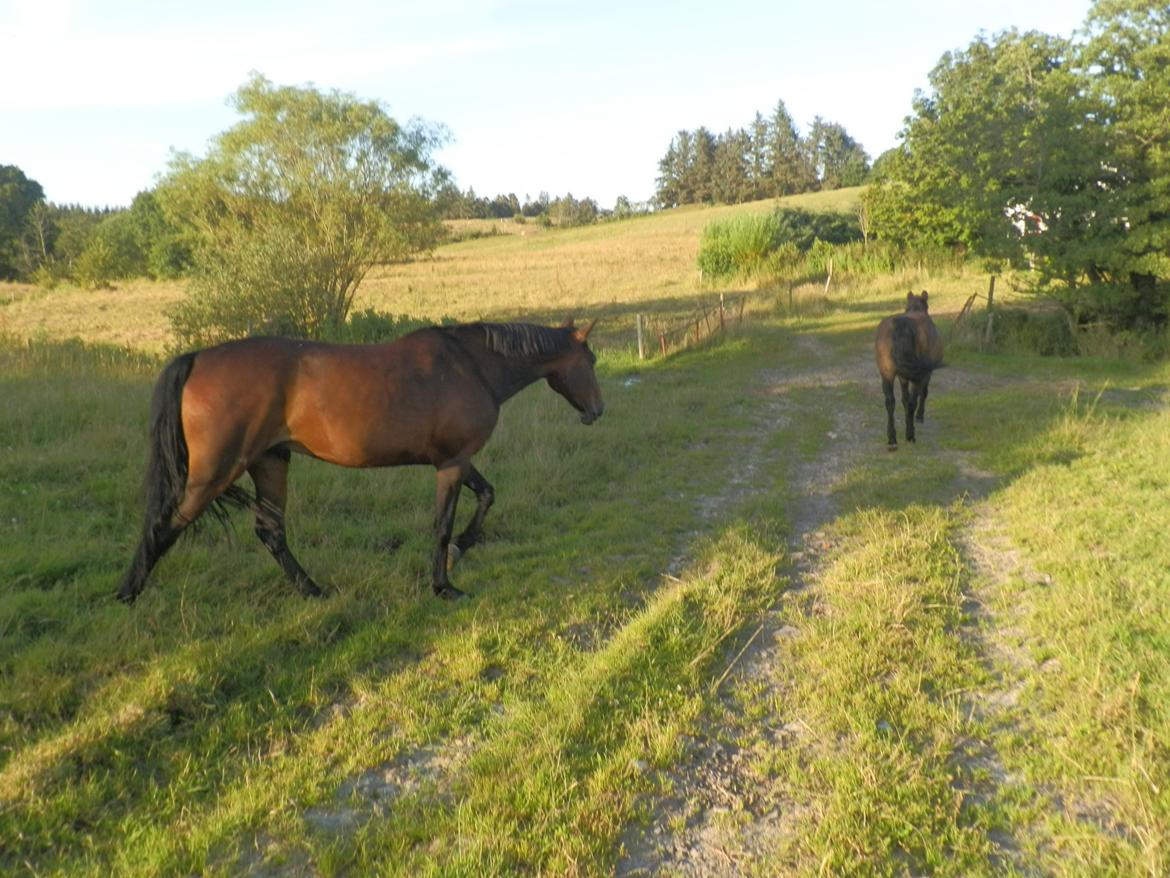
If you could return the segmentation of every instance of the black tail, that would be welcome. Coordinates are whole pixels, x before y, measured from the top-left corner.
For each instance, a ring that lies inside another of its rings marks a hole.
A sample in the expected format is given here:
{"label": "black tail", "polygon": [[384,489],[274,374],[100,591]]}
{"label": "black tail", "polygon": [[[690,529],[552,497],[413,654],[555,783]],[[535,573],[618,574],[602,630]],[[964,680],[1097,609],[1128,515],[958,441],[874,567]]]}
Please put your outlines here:
{"label": "black tail", "polygon": [[148,538],[158,524],[169,524],[185,491],[188,472],[188,450],[182,427],[180,406],[183,388],[191,372],[195,357],[193,352],[176,357],[163,371],[156,384],[152,400],[149,457],[143,488],[146,511],[146,522],[144,536]]}
{"label": "black tail", "polygon": [[171,361],[161,374],[155,386],[152,400],[148,463],[142,489],[145,511],[141,540],[133,560],[123,579],[117,596],[126,603],[134,602],[152,568],[173,543],[182,529],[171,524],[185,491],[188,472],[188,448],[184,437],[181,418],[181,400],[183,388],[190,374],[195,357],[195,353],[187,353]]}
{"label": "black tail", "polygon": [[941,364],[920,356],[916,350],[916,334],[913,320],[900,317],[894,320],[892,335],[892,354],[897,374],[913,382],[920,382],[930,376],[933,370],[938,368]]}

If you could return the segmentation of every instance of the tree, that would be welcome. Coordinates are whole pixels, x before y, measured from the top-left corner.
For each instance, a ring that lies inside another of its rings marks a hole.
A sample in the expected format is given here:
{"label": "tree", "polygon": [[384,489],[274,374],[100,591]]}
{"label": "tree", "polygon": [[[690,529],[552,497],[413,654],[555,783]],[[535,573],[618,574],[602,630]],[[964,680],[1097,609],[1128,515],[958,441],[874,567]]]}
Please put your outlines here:
{"label": "tree", "polygon": [[757,111],[750,130],[749,156],[747,160],[750,189],[750,200],[757,200],[765,198],[771,193],[772,159],[772,139],[769,121]]}
{"label": "tree", "polygon": [[15,280],[20,274],[18,267],[22,249],[22,242],[28,231],[27,222],[33,207],[44,200],[43,189],[39,183],[30,179],[16,166],[0,165],[0,279]]}
{"label": "tree", "polygon": [[176,330],[184,343],[206,343],[263,329],[314,337],[346,318],[358,286],[373,264],[402,258],[436,244],[440,229],[432,198],[446,174],[432,164],[431,153],[444,140],[443,130],[418,122],[400,125],[378,104],[335,91],[324,93],[310,87],[278,87],[256,73],[234,95],[233,103],[245,119],[217,137],[203,160],[179,153],[155,192],[167,218],[181,226],[192,243],[193,279],[191,293],[173,318]]}
{"label": "tree", "polygon": [[748,163],[750,159],[750,137],[742,128],[736,131],[730,129],[716,141],[712,170],[712,195],[715,202],[725,204],[736,204],[752,199],[752,189]]}
{"label": "tree", "polygon": [[805,146],[794,123],[783,101],[778,101],[771,118],[769,128],[771,139],[769,150],[771,161],[771,174],[769,195],[778,197],[810,191],[816,189],[816,173]]}
{"label": "tree", "polygon": [[1098,168],[1100,185],[1094,191],[1095,230],[1094,271],[1098,276],[1129,284],[1130,294],[1123,307],[1136,319],[1167,319],[1167,291],[1160,288],[1170,276],[1170,96],[1170,8],[1161,0],[1096,0],[1087,18],[1087,41],[1080,54],[1080,72],[1088,81],[1092,129],[1099,135],[1103,166]]}
{"label": "tree", "polygon": [[691,203],[711,203],[715,201],[713,188],[716,140],[709,130],[701,126],[693,135],[693,161],[689,169],[687,188],[691,191]]}
{"label": "tree", "polygon": [[869,171],[868,157],[864,150],[847,132],[840,124],[827,122],[818,116],[814,120],[807,139],[808,154],[820,188],[826,190],[862,185]]}
{"label": "tree", "polygon": [[1017,210],[1046,215],[1050,223],[1074,228],[1086,215],[1086,205],[1077,202],[1091,186],[1100,164],[1087,162],[1083,107],[1078,101],[1078,85],[1067,67],[1068,41],[1034,32],[1007,31],[990,40],[980,35],[965,51],[945,54],[930,75],[931,91],[917,94],[900,150],[882,157],[882,166],[870,196],[874,227],[880,236],[905,245],[969,248],[989,258],[1020,261],[1025,257],[1022,238],[1012,219]]}
{"label": "tree", "polygon": [[691,188],[692,170],[694,159],[692,134],[686,130],[680,130],[672,140],[665,155],[659,162],[659,176],[657,182],[655,201],[659,207],[668,208],[694,202],[694,194]]}

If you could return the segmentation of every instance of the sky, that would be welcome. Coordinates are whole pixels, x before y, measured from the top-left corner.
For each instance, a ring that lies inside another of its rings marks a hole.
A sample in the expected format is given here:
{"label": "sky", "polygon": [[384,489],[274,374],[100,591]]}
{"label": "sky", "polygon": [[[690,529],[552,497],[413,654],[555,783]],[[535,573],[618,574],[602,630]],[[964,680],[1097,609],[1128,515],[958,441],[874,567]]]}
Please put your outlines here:
{"label": "sky", "polygon": [[193,4],[163,0],[0,0],[0,165],[15,165],[43,186],[48,201],[118,208],[155,184],[175,151],[204,155],[211,140],[241,119],[227,101],[255,70],[278,85],[312,86],[378,101],[398,120],[417,118],[445,126],[451,139],[435,156],[461,187],[489,197],[501,194],[591,197],[606,209],[622,194],[636,203],[653,197],[658,164],[676,131],[704,126],[715,133],[748,126],[758,111],[767,116],[781,99],[803,134],[815,116],[841,124],[874,158],[896,144],[916,91],[928,89],[928,75],[946,51],[963,50],[978,36],[1015,28],[1071,37],[1083,24],[1092,0],[800,0],[674,0],[202,0]]}

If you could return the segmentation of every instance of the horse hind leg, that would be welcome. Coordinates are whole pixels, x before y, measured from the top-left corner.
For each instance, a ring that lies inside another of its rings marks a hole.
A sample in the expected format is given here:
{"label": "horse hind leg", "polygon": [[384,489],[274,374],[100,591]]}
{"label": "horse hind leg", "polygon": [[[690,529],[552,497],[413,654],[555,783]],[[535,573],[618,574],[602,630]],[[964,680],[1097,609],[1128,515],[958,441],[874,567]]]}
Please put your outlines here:
{"label": "horse hind leg", "polygon": [[143,589],[150,573],[161,558],[174,545],[186,525],[176,525],[167,520],[147,521],[144,525],[143,533],[130,566],[124,576],[117,593],[117,599],[128,605],[133,604]]}
{"label": "horse hind leg", "polygon": [[284,448],[275,448],[266,452],[250,465],[247,470],[253,481],[256,491],[255,516],[255,531],[258,538],[269,551],[290,582],[305,596],[313,597],[323,595],[322,590],[299,564],[287,545],[284,523],[284,513],[287,497],[287,476],[290,458],[288,450]]}
{"label": "horse hind leg", "polygon": [[914,423],[915,409],[917,404],[916,385],[906,379],[901,379],[901,391],[902,403],[905,415],[905,426],[906,438],[908,442],[916,442]]}
{"label": "horse hind leg", "polygon": [[472,519],[465,530],[456,538],[448,550],[448,568],[452,568],[466,551],[483,539],[482,525],[487,512],[493,504],[495,495],[494,488],[474,466],[470,466],[469,471],[462,484],[476,493],[477,506]]}
{"label": "horse hind leg", "polygon": [[918,423],[924,423],[926,402],[930,378],[929,373],[918,386],[918,402],[916,412],[916,419]]}
{"label": "horse hind leg", "polygon": [[125,575],[117,593],[118,599],[127,604],[133,604],[154,567],[175,543],[187,527],[194,523],[212,502],[224,493],[225,487],[188,482],[183,491],[183,495],[174,511],[156,510],[149,512],[142,536],[130,567]]}
{"label": "horse hind leg", "polygon": [[895,426],[895,410],[896,406],[893,381],[882,378],[882,387],[887,415],[887,439],[888,447],[892,450],[896,450],[897,446],[897,442]]}

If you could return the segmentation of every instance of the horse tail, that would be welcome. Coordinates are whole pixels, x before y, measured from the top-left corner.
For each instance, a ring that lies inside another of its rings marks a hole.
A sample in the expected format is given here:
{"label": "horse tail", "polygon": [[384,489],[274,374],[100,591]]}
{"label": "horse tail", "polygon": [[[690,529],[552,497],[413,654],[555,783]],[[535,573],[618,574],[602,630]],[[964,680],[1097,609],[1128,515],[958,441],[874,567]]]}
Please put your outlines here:
{"label": "horse tail", "polygon": [[900,317],[894,320],[891,339],[892,355],[898,375],[916,383],[925,380],[940,364],[918,353],[916,328],[914,322],[908,318]]}
{"label": "horse tail", "polygon": [[152,544],[159,530],[170,524],[185,492],[188,472],[188,450],[181,420],[181,401],[183,390],[192,370],[196,353],[186,353],[172,360],[165,368],[156,383],[152,399],[148,465],[143,484],[143,492],[146,509],[144,540]]}

